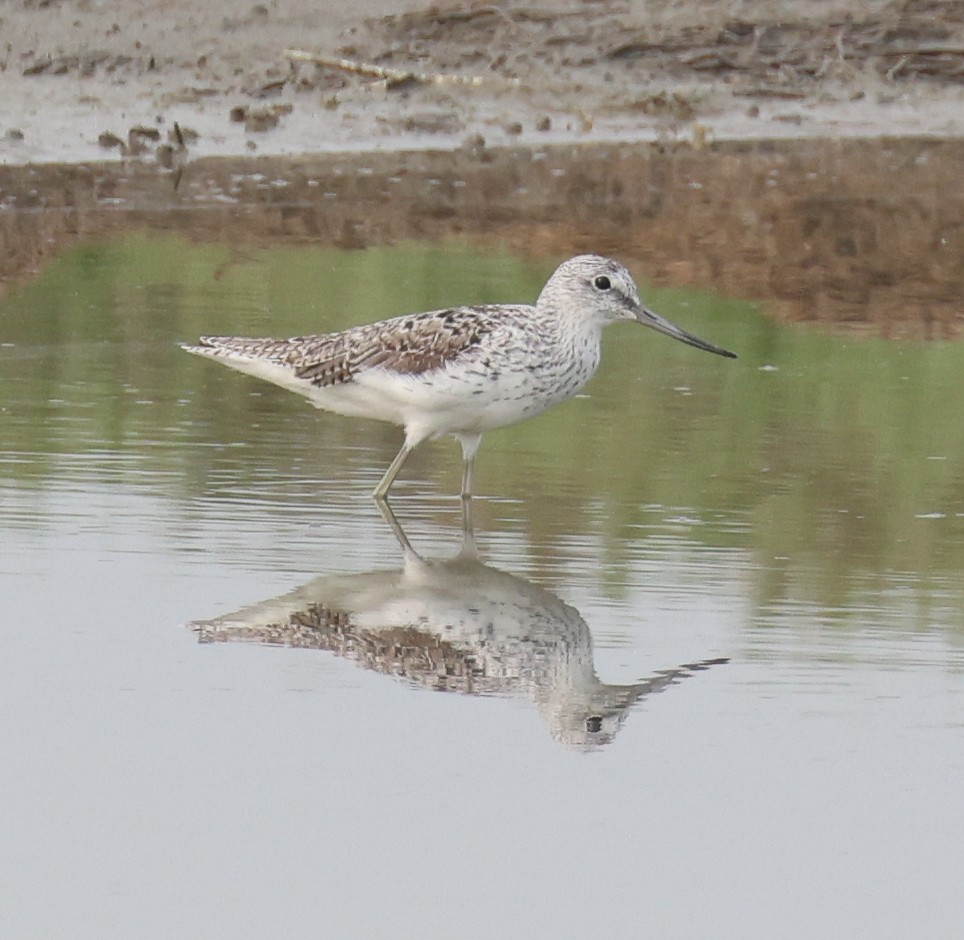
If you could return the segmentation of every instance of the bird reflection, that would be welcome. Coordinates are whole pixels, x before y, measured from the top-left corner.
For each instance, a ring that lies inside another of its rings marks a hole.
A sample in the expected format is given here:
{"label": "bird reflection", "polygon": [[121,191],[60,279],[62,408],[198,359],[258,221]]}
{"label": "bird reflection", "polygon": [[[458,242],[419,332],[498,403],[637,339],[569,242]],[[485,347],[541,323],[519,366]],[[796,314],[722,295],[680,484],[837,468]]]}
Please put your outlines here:
{"label": "bird reflection", "polygon": [[659,671],[647,679],[627,685],[612,685],[600,681],[594,669],[591,631],[579,612],[555,595],[529,581],[484,564],[479,559],[474,538],[470,500],[463,500],[462,549],[448,560],[423,558],[412,546],[386,501],[377,504],[402,547],[404,562],[400,569],[341,575],[323,575],[286,594],[210,620],[191,622],[200,642],[253,641],[272,645],[329,650],[368,668],[438,691],[523,697],[533,700],[554,739],[579,750],[592,750],[611,743],[634,704],[726,659],[709,659]]}

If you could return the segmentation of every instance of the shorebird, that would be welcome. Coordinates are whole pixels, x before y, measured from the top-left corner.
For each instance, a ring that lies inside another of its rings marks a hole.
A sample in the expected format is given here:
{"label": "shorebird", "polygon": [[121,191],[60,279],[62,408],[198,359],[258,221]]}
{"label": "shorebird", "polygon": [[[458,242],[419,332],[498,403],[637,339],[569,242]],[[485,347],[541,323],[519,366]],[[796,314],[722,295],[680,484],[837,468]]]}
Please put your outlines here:
{"label": "shorebird", "polygon": [[442,559],[422,557],[412,546],[386,500],[376,504],[397,537],[403,553],[403,567],[365,572],[323,574],[290,592],[217,617],[188,624],[202,642],[253,641],[268,645],[327,650],[367,668],[424,688],[471,695],[511,697],[532,700],[554,739],[575,749],[589,751],[611,744],[634,705],[728,659],[716,658],[681,664],[628,684],[603,683],[595,670],[592,631],[579,611],[536,583],[484,563],[477,551],[471,517],[472,501],[462,500],[462,546],[454,557]]}
{"label": "shorebird", "polygon": [[371,418],[402,425],[405,441],[372,494],[376,500],[384,500],[408,456],[423,441],[450,434],[460,441],[463,456],[462,497],[471,497],[474,459],[483,432],[528,418],[575,395],[590,380],[599,365],[601,332],[609,323],[632,320],[700,349],[732,359],[736,354],[695,337],[643,305],[631,275],[619,262],[596,255],[579,255],[561,264],[547,281],[535,304],[472,305],[401,316],[333,333],[288,338],[206,337],[182,348],[303,395],[316,407],[347,416]]}

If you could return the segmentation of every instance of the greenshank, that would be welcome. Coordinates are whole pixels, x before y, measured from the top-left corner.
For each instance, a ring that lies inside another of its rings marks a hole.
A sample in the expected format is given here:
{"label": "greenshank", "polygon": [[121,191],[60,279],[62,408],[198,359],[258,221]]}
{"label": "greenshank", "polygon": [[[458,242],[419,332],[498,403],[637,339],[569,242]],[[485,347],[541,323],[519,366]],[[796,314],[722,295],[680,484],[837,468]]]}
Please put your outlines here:
{"label": "greenshank", "polygon": [[474,458],[484,431],[516,423],[572,397],[584,387],[599,366],[602,328],[613,322],[635,321],[692,346],[731,359],[734,353],[695,337],[641,304],[635,281],[621,263],[596,255],[580,255],[561,264],[547,281],[535,304],[471,305],[402,316],[333,333],[288,338],[206,337],[182,348],[301,394],[317,407],[346,416],[370,418],[402,425],[405,441],[373,492],[374,499],[385,499],[408,455],[422,442],[445,435],[453,435],[461,444],[463,457],[462,496],[471,497]]}

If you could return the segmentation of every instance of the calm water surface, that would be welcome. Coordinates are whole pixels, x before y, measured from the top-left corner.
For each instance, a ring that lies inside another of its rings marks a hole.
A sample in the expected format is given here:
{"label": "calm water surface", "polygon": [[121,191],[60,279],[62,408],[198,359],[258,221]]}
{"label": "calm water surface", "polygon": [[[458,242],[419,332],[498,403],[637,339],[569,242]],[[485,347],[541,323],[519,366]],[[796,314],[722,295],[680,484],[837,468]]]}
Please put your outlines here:
{"label": "calm water surface", "polygon": [[460,557],[459,447],[449,440],[422,447],[406,467],[393,506],[418,556],[406,556],[368,495],[398,447],[399,429],[318,413],[293,396],[181,353],[174,344],[207,333],[294,335],[457,302],[533,299],[558,258],[527,261],[453,240],[357,251],[293,247],[240,250],[175,237],[134,235],[76,245],[0,302],[0,594],[3,598],[0,935],[14,937],[568,937],[622,934],[673,937],[951,936],[961,920],[964,759],[964,423],[964,345],[834,337],[772,322],[756,307],[705,294],[644,288],[647,302],[690,331],[741,353],[730,363],[626,324],[608,331],[602,370],[584,396],[525,424],[488,434],[480,451],[474,511],[479,560]]}

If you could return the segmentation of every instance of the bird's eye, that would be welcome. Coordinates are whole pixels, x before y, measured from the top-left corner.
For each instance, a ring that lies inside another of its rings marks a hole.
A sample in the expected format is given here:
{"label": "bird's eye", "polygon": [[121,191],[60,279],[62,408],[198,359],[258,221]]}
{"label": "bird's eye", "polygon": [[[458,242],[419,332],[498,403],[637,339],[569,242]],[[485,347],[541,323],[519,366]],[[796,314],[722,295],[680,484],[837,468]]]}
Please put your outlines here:
{"label": "bird's eye", "polygon": [[586,731],[589,733],[598,733],[602,728],[602,720],[601,716],[591,716],[586,719]]}
{"label": "bird's eye", "polygon": [[596,288],[602,291],[608,291],[611,287],[611,282],[609,278],[603,275],[600,275],[595,278],[593,283]]}

